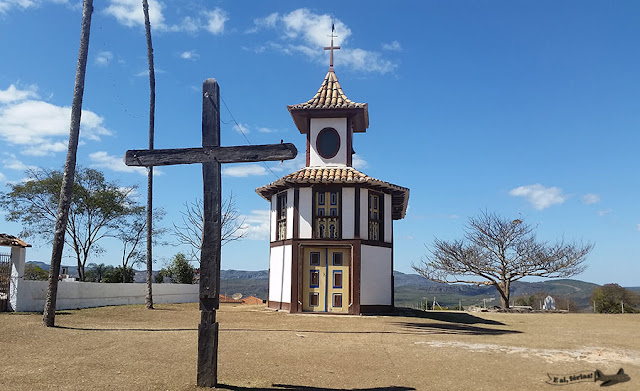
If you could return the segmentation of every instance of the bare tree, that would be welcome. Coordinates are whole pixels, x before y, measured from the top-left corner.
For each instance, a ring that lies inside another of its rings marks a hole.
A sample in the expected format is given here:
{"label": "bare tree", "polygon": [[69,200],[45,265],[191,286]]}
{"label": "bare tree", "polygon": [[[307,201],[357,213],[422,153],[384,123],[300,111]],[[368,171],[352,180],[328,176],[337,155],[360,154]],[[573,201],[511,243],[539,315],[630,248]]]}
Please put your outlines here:
{"label": "bare tree", "polygon": [[537,240],[533,232],[535,228],[519,219],[510,220],[492,213],[484,212],[480,216],[470,218],[463,239],[448,242],[436,238],[428,255],[417,265],[412,265],[414,270],[429,280],[444,283],[464,283],[493,286],[499,291],[503,308],[509,308],[510,288],[511,283],[527,276],[532,276],[553,278],[568,277],[582,272],[585,268],[584,263],[594,244],[566,243],[562,239],[552,244]]}
{"label": "bare tree", "polygon": [[[192,246],[191,255],[192,259],[201,259],[199,254],[202,244],[203,200],[197,198],[195,202],[186,202],[184,205],[185,210],[181,211],[182,217],[182,225],[173,224],[174,228],[174,233],[180,243]],[[247,232],[244,226],[244,218],[241,219],[240,213],[236,208],[236,202],[232,192],[227,199],[223,200],[221,207],[222,218],[221,225],[222,229],[221,236],[221,244],[223,245],[229,242],[239,240],[246,236]]]}
{"label": "bare tree", "polygon": [[88,53],[91,19],[93,8],[93,0],[84,0],[82,18],[81,36],[71,113],[70,134],[62,184],[60,194],[52,251],[51,264],[49,274],[49,281],[43,315],[44,326],[51,327],[55,326],[55,313],[58,283],[58,278],[65,239],[68,213],[71,202],[75,172],[77,148],[78,147],[84,85]]}
{"label": "bare tree", "polygon": [[[153,309],[152,284],[152,268],[153,260],[152,256],[153,240],[153,204],[152,200],[153,188],[153,166],[148,167],[147,205],[146,226],[147,247],[146,266],[146,286],[145,305],[147,309]],[[155,110],[155,81],[154,60],[151,33],[149,14],[149,6],[147,0],[142,0],[143,10],[145,22],[145,27],[147,47],[147,54],[149,66],[150,96],[149,119],[149,149],[154,149],[154,132]]]}
{"label": "bare tree", "polygon": [[[120,240],[122,247],[122,258],[121,263],[124,271],[138,264],[146,261],[146,255],[141,248],[141,244],[147,230],[147,221],[145,218],[146,208],[141,206],[135,206],[131,214],[122,219],[119,223],[115,237]],[[162,245],[167,243],[160,242],[159,238],[166,232],[166,228],[158,228],[157,225],[166,213],[161,209],[155,209],[153,215],[154,225],[152,233],[153,243],[155,245],[161,244]],[[124,284],[126,275],[124,272],[122,274]]]}

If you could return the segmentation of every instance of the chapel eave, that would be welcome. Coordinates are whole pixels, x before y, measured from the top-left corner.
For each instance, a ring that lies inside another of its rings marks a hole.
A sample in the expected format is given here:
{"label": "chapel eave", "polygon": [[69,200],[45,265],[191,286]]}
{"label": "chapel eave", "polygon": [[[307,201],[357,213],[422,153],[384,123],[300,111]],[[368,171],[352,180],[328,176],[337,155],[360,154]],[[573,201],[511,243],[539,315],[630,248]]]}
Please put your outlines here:
{"label": "chapel eave", "polygon": [[271,197],[275,194],[286,189],[296,187],[307,187],[315,185],[331,185],[335,184],[360,186],[392,195],[392,219],[397,220],[404,218],[407,210],[410,189],[404,187],[392,184],[369,176],[351,167],[331,167],[315,168],[305,167],[293,173],[286,175],[271,183],[256,189],[256,192],[265,200],[270,201]]}
{"label": "chapel eave", "polygon": [[368,108],[368,104],[354,102],[347,98],[342,89],[332,66],[325,77],[321,86],[314,96],[309,101],[287,107],[299,131],[303,134],[309,132],[309,118],[346,117],[352,119],[352,131],[360,133],[365,132],[369,125]]}

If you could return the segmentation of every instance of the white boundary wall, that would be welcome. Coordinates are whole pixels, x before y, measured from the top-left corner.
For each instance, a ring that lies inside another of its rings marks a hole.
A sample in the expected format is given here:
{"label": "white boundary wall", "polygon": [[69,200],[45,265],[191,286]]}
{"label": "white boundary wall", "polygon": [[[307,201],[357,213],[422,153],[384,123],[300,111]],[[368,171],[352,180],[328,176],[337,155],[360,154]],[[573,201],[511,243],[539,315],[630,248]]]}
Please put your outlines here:
{"label": "white boundary wall", "polygon": [[[108,283],[70,282],[60,281],[58,287],[56,309],[60,310],[118,305],[145,304],[145,293],[146,283]],[[17,295],[13,311],[24,312],[43,311],[48,281],[20,280],[17,287]],[[199,284],[163,284],[153,284],[153,300],[155,304],[199,302]]]}

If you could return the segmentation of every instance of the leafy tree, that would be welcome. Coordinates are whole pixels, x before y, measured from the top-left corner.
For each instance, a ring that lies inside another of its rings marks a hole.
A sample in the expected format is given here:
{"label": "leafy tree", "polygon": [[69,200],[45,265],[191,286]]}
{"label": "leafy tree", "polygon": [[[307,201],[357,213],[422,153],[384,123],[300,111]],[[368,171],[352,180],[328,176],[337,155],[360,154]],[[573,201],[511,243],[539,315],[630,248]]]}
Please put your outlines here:
{"label": "leafy tree", "polygon": [[131,267],[127,268],[123,268],[121,265],[111,269],[106,272],[104,277],[103,282],[108,283],[134,283],[135,270]]}
{"label": "leafy tree", "polygon": [[[191,255],[192,259],[200,259],[200,252],[202,244],[203,214],[203,199],[196,199],[196,202],[186,202],[182,212],[182,225],[176,225],[174,222],[174,233],[180,243],[191,246]],[[236,202],[232,192],[222,203],[221,208],[222,217],[221,224],[221,245],[244,238],[248,232],[244,228],[244,221],[236,207]]]}
{"label": "leafy tree", "polygon": [[108,266],[103,263],[99,264],[94,263],[90,263],[87,267],[85,274],[85,281],[92,282],[102,282],[105,275],[113,269],[113,266]]}
{"label": "leafy tree", "polygon": [[37,265],[29,263],[25,265],[24,276],[24,280],[33,280],[46,281],[48,278],[49,272]]}
{"label": "leafy tree", "polygon": [[[65,226],[65,240],[75,254],[80,281],[85,281],[85,267],[88,260],[92,255],[97,255],[105,251],[97,243],[105,237],[114,235],[118,226],[123,223],[123,219],[138,210],[132,198],[133,187],[124,188],[115,183],[106,181],[103,174],[98,169],[80,168],[75,172],[75,176],[68,214],[68,222]],[[63,172],[38,169],[26,171],[31,179],[23,183],[9,184],[10,192],[0,194],[0,205],[8,211],[7,220],[21,222],[24,228],[22,237],[37,236],[50,240],[56,228],[57,209],[63,178]]]}
{"label": "leafy tree", "polygon": [[470,218],[463,239],[451,241],[435,239],[431,251],[419,265],[412,265],[414,270],[429,280],[444,283],[464,283],[494,286],[500,295],[502,308],[509,308],[510,290],[511,283],[527,276],[533,276],[554,278],[571,276],[580,273],[584,268],[583,263],[594,245],[590,244],[565,243],[562,239],[552,244],[537,240],[533,232],[535,228],[519,219],[510,220],[492,213],[484,212],[480,216]]}
{"label": "leafy tree", "polygon": [[633,313],[638,312],[634,307],[640,304],[640,297],[634,292],[624,288],[615,283],[613,284],[606,284],[601,287],[595,288],[593,293],[591,299],[595,304],[595,310],[599,313],[622,313],[622,303],[624,303],[624,311]]}
{"label": "leafy tree", "polygon": [[170,264],[159,272],[159,276],[166,277],[170,279],[172,283],[187,284],[192,284],[195,276],[195,268],[187,260],[184,254],[178,252],[174,257]]}
{"label": "leafy tree", "polygon": [[163,283],[167,273],[167,269],[162,269],[156,274],[155,279],[155,283]]}

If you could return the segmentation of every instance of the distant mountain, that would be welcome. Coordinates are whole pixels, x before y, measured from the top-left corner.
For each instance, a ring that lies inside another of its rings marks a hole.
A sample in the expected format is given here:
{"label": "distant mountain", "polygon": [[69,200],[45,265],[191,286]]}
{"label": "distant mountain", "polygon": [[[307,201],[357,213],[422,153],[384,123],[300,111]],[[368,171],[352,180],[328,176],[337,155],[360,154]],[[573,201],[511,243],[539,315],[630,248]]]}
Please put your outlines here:
{"label": "distant mountain", "polygon": [[221,270],[221,279],[228,280],[234,279],[255,280],[268,280],[269,276],[268,270],[251,271],[233,270]]}
{"label": "distant mountain", "polygon": [[[67,275],[71,276],[72,277],[78,277],[77,265],[61,265],[61,272],[63,267],[67,269]],[[50,267],[50,265],[51,264],[40,261],[27,261],[26,264],[31,264],[39,267],[43,269],[44,270],[49,271]]]}
{"label": "distant mountain", "polygon": [[[405,274],[394,270],[395,288],[395,305],[410,306],[426,301],[431,302],[435,299],[441,306],[455,306],[461,301],[463,305],[480,304],[487,300],[493,305],[500,303],[500,296],[493,286],[478,286],[466,284],[450,284],[436,283],[416,274]],[[563,279],[532,282],[515,281],[511,287],[511,298],[522,296],[529,296],[539,292],[544,292],[552,296],[569,298],[577,303],[581,307],[588,307],[593,290],[600,285],[577,280]]]}

